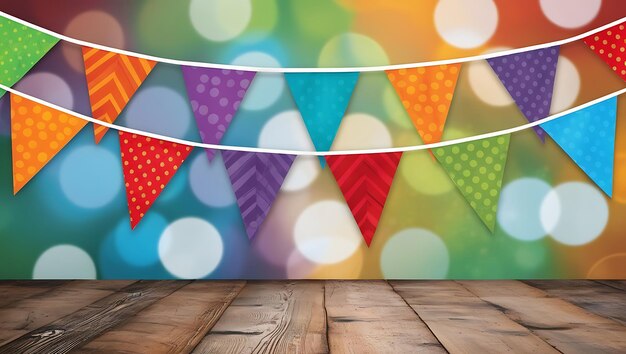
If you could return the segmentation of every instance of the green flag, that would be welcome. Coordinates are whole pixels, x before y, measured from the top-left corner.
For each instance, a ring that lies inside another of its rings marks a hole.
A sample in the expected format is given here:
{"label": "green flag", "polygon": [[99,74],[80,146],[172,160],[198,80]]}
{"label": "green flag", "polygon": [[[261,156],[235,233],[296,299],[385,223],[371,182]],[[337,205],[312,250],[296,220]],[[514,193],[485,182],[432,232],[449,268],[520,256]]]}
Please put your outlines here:
{"label": "green flag", "polygon": [[[0,83],[6,86],[12,86],[18,81],[60,40],[56,38],[41,32],[3,17],[0,17]],[[4,95],[5,91],[0,88],[0,98]]]}
{"label": "green flag", "polygon": [[491,232],[494,230],[496,219],[497,208],[508,151],[510,135],[504,135],[476,141],[452,145],[433,149],[435,156],[465,198]]}

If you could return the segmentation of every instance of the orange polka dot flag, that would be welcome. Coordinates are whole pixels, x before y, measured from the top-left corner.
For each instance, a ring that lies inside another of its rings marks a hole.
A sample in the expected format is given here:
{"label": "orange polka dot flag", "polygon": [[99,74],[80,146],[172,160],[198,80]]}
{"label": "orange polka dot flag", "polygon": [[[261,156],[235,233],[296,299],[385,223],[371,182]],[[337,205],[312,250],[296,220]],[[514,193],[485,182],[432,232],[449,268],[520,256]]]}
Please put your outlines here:
{"label": "orange polka dot flag", "polygon": [[435,143],[441,140],[460,70],[462,64],[450,64],[426,67],[390,70],[386,72],[389,80],[393,86],[410,118],[425,144]]}
{"label": "orange polka dot flag", "polygon": [[619,75],[622,79],[626,81],[626,24],[619,24],[604,31],[585,38],[584,41],[598,56],[608,64],[611,69]]}
{"label": "orange polka dot flag", "polygon": [[86,125],[87,121],[81,119],[16,95],[11,94],[11,127],[13,176],[14,194],[20,191],[56,154]]}
{"label": "orange polka dot flag", "polygon": [[[87,47],[82,48],[86,79],[93,117],[104,122],[113,123],[156,64],[156,62],[148,60],[105,51]],[[108,130],[107,127],[95,124],[94,129],[95,139],[98,144]]]}
{"label": "orange polka dot flag", "polygon": [[144,216],[177,171],[192,150],[191,146],[184,145],[120,131],[119,135],[121,155],[131,227],[133,230]]}

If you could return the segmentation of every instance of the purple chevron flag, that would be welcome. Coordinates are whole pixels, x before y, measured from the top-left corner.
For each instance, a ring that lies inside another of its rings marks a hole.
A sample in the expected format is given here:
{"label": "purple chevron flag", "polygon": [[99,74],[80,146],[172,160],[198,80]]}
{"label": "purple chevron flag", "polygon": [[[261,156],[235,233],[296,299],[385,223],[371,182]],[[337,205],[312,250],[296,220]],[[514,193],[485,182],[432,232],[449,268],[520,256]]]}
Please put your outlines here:
{"label": "purple chevron flag", "polygon": [[[242,100],[255,75],[255,72],[181,66],[189,98],[199,131],[200,137],[204,143],[219,144],[237,111]],[[211,149],[205,149],[210,162],[213,158],[216,152]]]}
{"label": "purple chevron flag", "polygon": [[[488,62],[529,122],[533,122],[546,117],[550,114],[550,110],[557,63],[559,54],[559,46],[542,49],[499,57],[488,59]],[[543,142],[545,139],[545,131],[539,126],[532,127]]]}
{"label": "purple chevron flag", "polygon": [[296,156],[292,155],[248,152],[238,151],[222,151],[222,155],[237,201],[249,239],[251,239],[256,235],[265,219]]}

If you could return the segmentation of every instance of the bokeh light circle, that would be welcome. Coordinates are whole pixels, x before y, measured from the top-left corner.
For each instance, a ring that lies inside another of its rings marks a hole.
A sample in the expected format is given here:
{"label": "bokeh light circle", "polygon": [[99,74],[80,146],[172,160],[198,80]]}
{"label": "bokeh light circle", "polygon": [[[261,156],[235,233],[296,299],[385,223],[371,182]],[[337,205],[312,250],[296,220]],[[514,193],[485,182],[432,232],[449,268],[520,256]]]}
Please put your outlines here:
{"label": "bokeh light circle", "polygon": [[173,275],[179,278],[191,279],[202,278],[212,273],[221,261],[224,250],[222,238],[217,229],[211,224],[203,219],[192,217],[187,217],[179,219],[168,225],[161,235],[158,245],[158,251],[160,259],[165,268]]}
{"label": "bokeh light circle", "polygon": [[498,20],[498,10],[493,0],[475,0],[471,1],[459,0],[440,0],[437,4],[434,16],[435,27],[440,36],[448,43],[453,46],[465,49],[479,47],[488,41],[496,31]]}
{"label": "bokeh light circle", "polygon": [[228,175],[222,160],[221,154],[216,154],[213,161],[209,162],[206,154],[202,153],[197,155],[192,162],[189,171],[189,183],[193,193],[199,201],[208,206],[213,207],[225,207],[231,205],[235,202],[235,198]]}
{"label": "bokeh light circle", "polygon": [[[261,131],[259,137],[258,146],[263,148],[278,149],[289,149],[307,151],[314,151],[315,149],[300,113],[296,109],[279,113],[266,122]],[[321,171],[321,169],[318,158],[313,156],[298,156],[294,162],[281,188],[282,191],[297,191],[308,187],[317,177]]]}
{"label": "bokeh light circle", "polygon": [[440,165],[427,151],[417,151],[403,154],[402,161],[399,167],[400,174],[405,180],[411,188],[420,193],[428,195],[438,195],[443,194],[455,189],[454,185]]}
{"label": "bokeh light circle", "polygon": [[221,42],[230,40],[241,34],[246,28],[250,22],[252,14],[252,5],[250,0],[191,0],[189,11],[191,22],[196,31],[202,36],[208,40]]}
{"label": "bokeh light circle", "polygon": [[[483,60],[476,61],[473,61],[467,64],[467,70],[470,87],[476,96],[482,101],[493,106],[506,106],[512,104],[514,101],[496,74],[487,61]],[[507,50],[511,48],[500,47],[484,52],[487,54]]]}
{"label": "bokeh light circle", "polygon": [[33,279],[96,279],[96,267],[90,255],[82,249],[73,245],[65,244],[51,247],[41,254],[38,258],[34,266],[33,275]]}
{"label": "bokeh light circle", "polygon": [[596,17],[599,12],[602,2],[601,0],[540,0],[541,10],[550,21],[559,26],[565,28],[577,28],[585,25],[592,21]]}
{"label": "bokeh light circle", "polygon": [[[283,93],[285,85],[283,74],[279,73],[257,73],[248,90],[241,104],[241,108],[248,110],[261,110],[267,108],[275,103],[280,98]],[[276,58],[266,53],[257,51],[252,51],[240,55],[231,62],[232,65],[252,66],[261,67],[282,67]]]}
{"label": "bokeh light circle", "polygon": [[551,186],[542,180],[537,178],[519,178],[509,183],[502,189],[498,206],[497,220],[503,230],[508,234],[517,239],[524,241],[530,241],[539,239],[545,236],[546,232],[541,222],[539,211],[543,201],[551,190]]}
{"label": "bokeh light circle", "polygon": [[541,223],[546,231],[558,242],[572,246],[579,246],[590,242],[597,238],[603,231],[607,224],[609,215],[608,205],[604,196],[599,189],[586,183],[578,182],[568,182],[559,185],[548,193],[542,202],[540,210]]}
{"label": "bokeh light circle", "polygon": [[620,252],[622,253],[617,253],[606,256],[596,262],[589,270],[587,274],[587,278],[598,279],[604,279],[623,278],[623,270],[626,269],[626,252]]}
{"label": "bokeh light circle", "polygon": [[365,149],[388,148],[393,146],[391,134],[385,124],[377,118],[371,115],[363,113],[353,113],[345,116],[342,121],[331,149],[338,150]]}
{"label": "bokeh light circle", "polygon": [[158,249],[159,237],[167,225],[167,220],[159,213],[151,211],[141,221],[133,231],[130,226],[129,218],[125,217],[119,221],[117,225],[110,235],[114,239],[115,249],[119,255],[127,264],[138,267],[147,267],[152,265],[158,263],[159,259]]}
{"label": "bokeh light circle", "polygon": [[122,189],[123,184],[119,158],[110,151],[104,147],[95,145],[85,145],[73,149],[63,158],[58,176],[62,191],[69,201],[82,208],[101,208],[113,201]]}
{"label": "bokeh light circle", "polygon": [[15,85],[15,89],[24,93],[56,105],[69,109],[74,109],[74,97],[71,89],[67,82],[62,78],[55,74],[47,72],[29,73]]}
{"label": "bokeh light circle", "polygon": [[351,32],[341,34],[331,38],[324,46],[321,51],[318,60],[318,65],[321,67],[366,66],[371,65],[384,65],[389,63],[389,59],[382,46],[370,37],[360,34]]}
{"label": "bokeh light circle", "polygon": [[293,233],[296,247],[301,254],[309,260],[316,263],[327,264],[337,263],[346,259],[352,255],[364,241],[349,209],[345,203],[329,200],[323,200],[315,203],[307,207],[297,218]]}
{"label": "bokeh light circle", "polygon": [[557,64],[553,95],[550,111],[551,114],[557,113],[571,108],[578,96],[580,90],[581,82],[579,73],[575,65],[567,58],[563,56],[560,56]]}
{"label": "bokeh light circle", "polygon": [[390,279],[438,279],[445,278],[447,274],[449,266],[449,253],[447,247],[440,237],[428,230],[419,228],[410,228],[401,231],[395,234],[386,242],[382,251],[380,264],[382,272],[385,278]]}

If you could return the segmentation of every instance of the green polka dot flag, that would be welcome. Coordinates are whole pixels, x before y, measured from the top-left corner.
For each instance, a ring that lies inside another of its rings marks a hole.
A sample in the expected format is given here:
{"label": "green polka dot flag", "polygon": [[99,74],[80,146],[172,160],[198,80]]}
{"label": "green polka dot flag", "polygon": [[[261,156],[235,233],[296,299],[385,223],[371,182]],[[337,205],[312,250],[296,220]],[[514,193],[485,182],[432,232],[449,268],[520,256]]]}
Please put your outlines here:
{"label": "green polka dot flag", "polygon": [[[12,86],[18,81],[60,40],[56,38],[3,17],[0,17],[0,82],[6,86]],[[0,88],[0,98],[4,95],[5,91]]]}
{"label": "green polka dot flag", "polygon": [[465,198],[491,232],[494,232],[499,195],[502,185],[502,180],[508,153],[510,135],[504,135],[481,140],[433,149],[433,153],[442,166]]}

